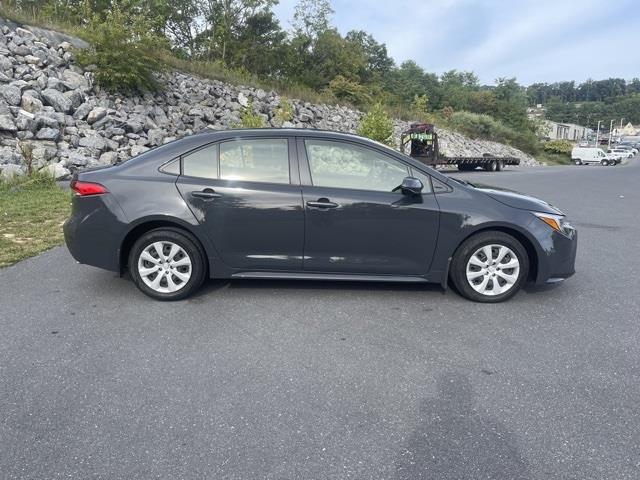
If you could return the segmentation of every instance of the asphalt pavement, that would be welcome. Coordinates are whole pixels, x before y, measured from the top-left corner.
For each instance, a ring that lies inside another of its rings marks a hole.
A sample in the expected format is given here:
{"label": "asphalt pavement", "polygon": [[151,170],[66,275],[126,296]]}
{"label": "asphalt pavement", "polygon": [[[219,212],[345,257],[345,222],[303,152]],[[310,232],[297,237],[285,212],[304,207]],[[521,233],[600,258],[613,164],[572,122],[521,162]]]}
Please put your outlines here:
{"label": "asphalt pavement", "polygon": [[264,281],[210,281],[196,297],[179,303],[158,303],[142,295],[126,278],[75,263],[63,246],[0,271],[0,477],[4,479],[102,478],[107,479],[418,479],[639,479],[640,467],[640,160],[634,159],[624,166],[515,168],[496,173],[451,173],[459,178],[501,186],[540,196],[564,210],[580,232],[576,275],[557,287],[526,290],[504,305],[478,305],[435,286],[383,284]]}

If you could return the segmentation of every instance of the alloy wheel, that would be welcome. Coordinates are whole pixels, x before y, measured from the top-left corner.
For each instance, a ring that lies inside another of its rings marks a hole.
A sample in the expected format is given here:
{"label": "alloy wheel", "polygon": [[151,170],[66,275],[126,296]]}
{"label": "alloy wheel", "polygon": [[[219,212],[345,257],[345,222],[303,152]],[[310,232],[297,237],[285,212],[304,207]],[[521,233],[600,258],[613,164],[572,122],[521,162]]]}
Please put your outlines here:
{"label": "alloy wheel", "polygon": [[167,241],[158,241],[149,245],[143,249],[138,259],[138,272],[141,279],[148,287],[157,292],[162,293],[172,293],[181,290],[190,280],[192,273],[192,263],[190,257],[182,247],[175,243]]}
{"label": "alloy wheel", "polygon": [[467,262],[466,271],[467,280],[473,289],[480,294],[490,296],[494,296],[503,294],[511,290],[518,280],[520,269],[520,263],[515,253],[509,248],[503,245],[495,244],[483,246],[474,252]]}

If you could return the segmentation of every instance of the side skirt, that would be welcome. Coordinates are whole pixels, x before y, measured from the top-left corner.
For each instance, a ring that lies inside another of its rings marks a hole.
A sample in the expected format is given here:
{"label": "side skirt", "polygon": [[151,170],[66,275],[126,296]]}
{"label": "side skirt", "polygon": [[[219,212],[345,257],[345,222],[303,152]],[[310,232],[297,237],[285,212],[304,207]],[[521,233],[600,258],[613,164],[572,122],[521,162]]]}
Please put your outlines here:
{"label": "side skirt", "polygon": [[322,273],[300,273],[278,272],[269,272],[259,271],[253,272],[250,271],[246,272],[240,272],[232,274],[230,278],[251,279],[276,279],[299,280],[318,280],[341,281],[364,281],[387,282],[418,283],[430,283],[426,278],[418,276],[375,275],[359,274],[344,274]]}

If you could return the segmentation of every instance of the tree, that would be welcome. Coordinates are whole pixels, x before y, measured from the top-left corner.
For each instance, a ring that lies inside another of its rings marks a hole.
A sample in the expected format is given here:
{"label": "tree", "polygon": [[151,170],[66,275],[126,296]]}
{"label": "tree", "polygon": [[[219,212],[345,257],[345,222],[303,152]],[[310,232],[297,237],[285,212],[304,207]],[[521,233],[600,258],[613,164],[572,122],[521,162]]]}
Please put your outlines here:
{"label": "tree", "polygon": [[391,72],[395,65],[393,59],[389,57],[385,44],[380,44],[369,34],[364,31],[360,30],[358,31],[351,31],[346,34],[345,39],[352,47],[361,51],[364,55],[366,63],[365,68],[360,75],[362,83],[377,82],[383,77]]}
{"label": "tree", "polygon": [[276,4],[278,0],[208,0],[204,2],[203,15],[207,28],[199,36],[198,40],[202,48],[204,56],[210,59],[218,59],[225,63],[231,54],[229,50],[231,42],[239,37],[247,26],[247,21],[259,13],[271,12],[272,7]]}
{"label": "tree", "polygon": [[284,45],[286,34],[280,27],[279,23],[272,11],[260,11],[246,19],[243,28],[238,31],[237,36],[229,42],[229,52],[227,56],[227,64],[239,68],[244,68],[253,73],[263,77],[279,77],[283,72]]}
{"label": "tree", "polygon": [[332,8],[329,0],[299,0],[295,8],[292,24],[296,36],[303,36],[312,39],[317,39],[319,36],[330,28],[331,18],[334,12]]}

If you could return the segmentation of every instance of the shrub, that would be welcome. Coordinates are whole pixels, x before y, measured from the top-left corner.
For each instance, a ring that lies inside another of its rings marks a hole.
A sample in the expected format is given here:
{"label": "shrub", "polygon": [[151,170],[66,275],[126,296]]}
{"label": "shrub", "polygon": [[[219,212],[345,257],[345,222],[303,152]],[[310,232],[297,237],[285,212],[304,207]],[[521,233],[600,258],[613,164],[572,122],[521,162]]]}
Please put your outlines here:
{"label": "shrub", "polygon": [[292,120],[293,116],[293,107],[289,101],[286,96],[281,96],[279,104],[275,111],[273,119],[276,126],[281,127],[284,123]]}
{"label": "shrub", "polygon": [[472,138],[479,138],[508,144],[532,154],[538,153],[540,145],[536,135],[532,130],[517,130],[507,127],[501,122],[488,115],[465,112],[454,112],[448,120],[447,126]]}
{"label": "shrub", "polygon": [[263,117],[253,111],[253,103],[249,101],[246,107],[242,108],[240,116],[240,125],[234,125],[234,127],[241,128],[265,128]]}
{"label": "shrub", "polygon": [[166,66],[158,59],[157,51],[166,46],[166,40],[160,38],[154,34],[149,20],[142,16],[125,14],[117,4],[105,14],[104,18],[94,14],[91,18],[86,30],[87,37],[91,45],[89,49],[78,51],[76,56],[80,63],[86,65],[95,65],[96,71],[95,75],[98,84],[109,90],[134,91],[157,90],[158,84],[156,73],[163,71]]}
{"label": "shrub", "polygon": [[348,102],[354,105],[367,105],[371,100],[371,98],[367,91],[366,87],[355,81],[350,80],[338,74],[329,84],[328,90],[336,99]]}
{"label": "shrub", "polygon": [[544,150],[548,152],[562,154],[570,155],[573,148],[573,143],[567,140],[552,140],[554,141],[549,141],[543,144]]}
{"label": "shrub", "polygon": [[393,145],[393,123],[380,103],[376,103],[372,108],[362,119],[357,131],[358,135],[389,145]]}

